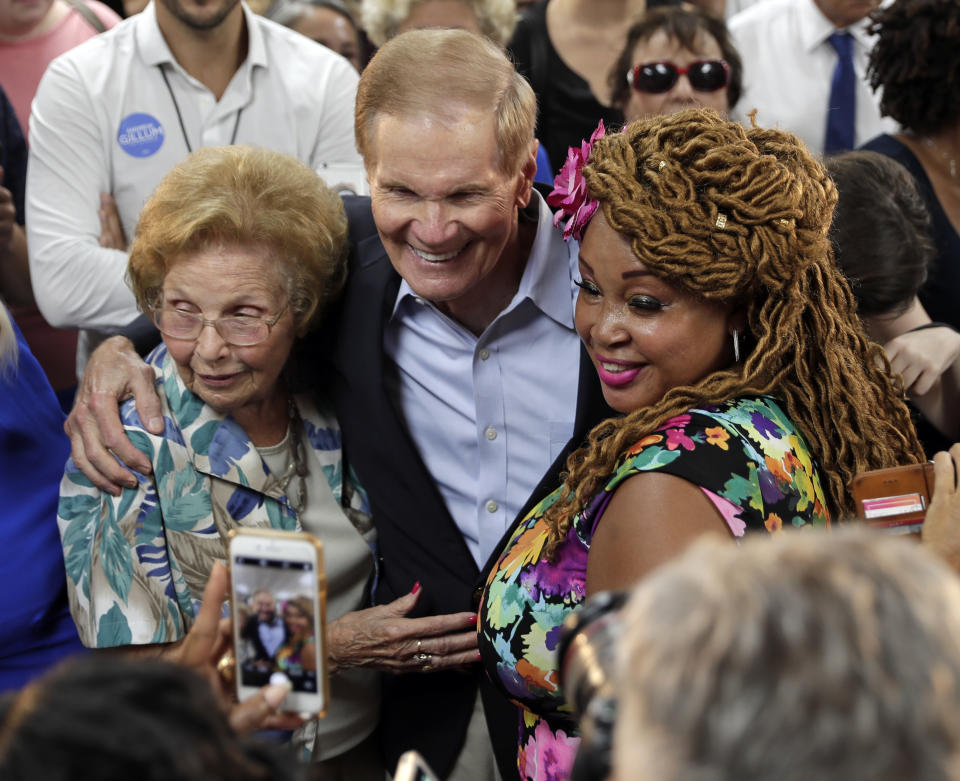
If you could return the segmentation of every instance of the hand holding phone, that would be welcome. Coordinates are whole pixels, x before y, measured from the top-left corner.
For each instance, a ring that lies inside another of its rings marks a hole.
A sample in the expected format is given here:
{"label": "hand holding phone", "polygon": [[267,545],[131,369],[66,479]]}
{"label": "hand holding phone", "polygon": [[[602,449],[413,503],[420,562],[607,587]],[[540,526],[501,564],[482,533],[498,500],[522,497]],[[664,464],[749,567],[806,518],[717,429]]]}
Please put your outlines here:
{"label": "hand holding phone", "polygon": [[960,444],[954,444],[948,452],[938,452],[934,457],[934,467],[936,483],[922,530],[922,543],[946,561],[955,571],[960,572],[960,490],[958,490],[958,469],[960,469]]}
{"label": "hand holding phone", "polygon": [[232,727],[240,732],[258,729],[293,730],[302,724],[303,719],[293,713],[278,713],[277,710],[288,691],[279,687],[267,687],[259,691],[251,698],[242,703],[233,703],[233,690],[226,691],[217,672],[218,664],[233,643],[228,620],[221,620],[222,607],[229,590],[229,577],[226,568],[221,563],[215,563],[204,591],[200,608],[193,625],[185,637],[161,654],[164,660],[192,668],[204,675],[215,684],[215,688],[229,710],[229,720]]}
{"label": "hand holding phone", "polygon": [[289,683],[292,689],[283,704],[282,709],[307,714],[324,714],[329,700],[326,670],[325,629],[325,584],[321,543],[309,535],[266,530],[236,529],[231,531],[228,545],[229,555],[237,700],[242,702],[256,695],[260,688],[269,684]]}

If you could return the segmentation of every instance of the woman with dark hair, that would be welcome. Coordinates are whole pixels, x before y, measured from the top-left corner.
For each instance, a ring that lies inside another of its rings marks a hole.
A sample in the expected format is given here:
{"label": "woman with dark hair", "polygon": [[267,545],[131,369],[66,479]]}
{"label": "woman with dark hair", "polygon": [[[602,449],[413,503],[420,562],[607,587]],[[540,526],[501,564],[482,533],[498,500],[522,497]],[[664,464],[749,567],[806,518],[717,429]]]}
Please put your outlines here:
{"label": "woman with dark hair", "polygon": [[0,776],[7,781],[130,781],[291,781],[300,776],[295,764],[259,743],[236,735],[214,690],[200,675],[184,667],[155,659],[138,660],[92,655],[58,667],[21,691],[0,701]]}
{"label": "woman with dark hair", "polygon": [[901,375],[911,403],[919,414],[915,419],[919,437],[928,455],[947,448],[960,434],[960,411],[957,404],[960,393],[960,338],[945,342],[934,342],[933,363],[923,359],[922,347],[933,331],[947,338],[958,336],[949,328],[931,328],[916,294],[927,279],[928,267],[937,252],[930,236],[930,217],[912,177],[899,163],[879,153],[863,150],[827,158],[824,165],[838,187],[839,198],[830,232],[838,264],[850,281],[857,300],[859,314],[870,336],[883,345],[893,371]]}
{"label": "woman with dark hair", "polygon": [[705,107],[726,114],[739,100],[742,83],[742,61],[730,38],[724,21],[694,7],[666,6],[649,10],[628,30],[626,43],[609,76],[612,104],[623,112],[627,122],[688,108]]}
{"label": "woman with dark hair", "polygon": [[913,175],[932,218],[932,231],[937,250],[927,283],[920,290],[919,298],[930,318],[960,328],[960,311],[956,304],[960,289],[960,136],[960,8],[956,0],[900,0],[874,13],[871,31],[878,36],[870,57],[869,78],[874,89],[882,88],[881,111],[901,124],[905,130],[895,135],[880,135],[863,146],[899,161]]}
{"label": "woman with dark hair", "polygon": [[489,677],[518,707],[518,766],[522,777],[539,781],[566,778],[578,739],[576,726],[559,688],[555,652],[562,622],[591,593],[628,586],[705,534],[731,539],[795,528],[824,526],[854,510],[848,486],[857,472],[923,460],[897,378],[887,371],[879,347],[866,339],[848,284],[835,263],[827,235],[836,201],[835,185],[795,135],[781,131],[744,128],[710,110],[690,110],[633,123],[617,134],[600,138],[580,156],[572,152],[549,201],[561,205],[570,236],[581,237],[575,325],[598,373],[606,402],[621,415],[600,423],[567,462],[567,480],[514,527],[488,575],[478,623],[480,652]]}
{"label": "woman with dark hair", "polygon": [[540,0],[528,8],[521,17],[508,47],[518,71],[529,81],[537,96],[538,112],[537,135],[556,171],[565,158],[568,148],[579,144],[592,130],[601,119],[611,128],[623,123],[622,111],[611,104],[607,77],[614,60],[621,48],[627,31],[636,17],[644,11],[646,4],[643,0]]}
{"label": "woman with dark hair", "polygon": [[338,53],[350,62],[358,72],[362,71],[367,59],[357,23],[350,11],[342,0],[273,0],[262,14],[270,19],[290,28]]}

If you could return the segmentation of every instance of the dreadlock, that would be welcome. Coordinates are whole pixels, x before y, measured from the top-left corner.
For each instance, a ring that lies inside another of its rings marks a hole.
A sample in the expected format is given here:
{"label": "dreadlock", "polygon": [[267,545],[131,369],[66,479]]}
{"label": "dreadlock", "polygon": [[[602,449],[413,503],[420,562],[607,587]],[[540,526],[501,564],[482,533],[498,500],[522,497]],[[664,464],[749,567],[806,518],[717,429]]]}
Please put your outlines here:
{"label": "dreadlock", "polygon": [[878,36],[869,59],[868,75],[872,89],[882,88],[880,107],[883,115],[890,116],[906,128],[920,134],[935,133],[956,123],[960,115],[960,104],[956,97],[960,88],[960,4],[955,0],[900,0],[871,14],[870,32]]}
{"label": "dreadlock", "polygon": [[905,405],[902,381],[891,373],[881,348],[868,340],[857,317],[850,287],[835,263],[827,234],[837,196],[833,182],[796,137],[784,131],[744,128],[710,110],[690,110],[638,122],[596,142],[584,172],[590,197],[597,199],[608,223],[628,240],[634,253],[650,272],[708,301],[733,302],[745,310],[752,349],[744,362],[709,374],[694,385],[671,388],[658,403],[600,423],[589,435],[587,444],[570,455],[561,498],[544,514],[550,528],[549,553],[564,538],[575,512],[580,511],[615,470],[628,448],[670,418],[692,409],[746,395],[771,394],[781,401],[821,467],[827,503],[833,515],[851,515],[854,507],[847,486],[860,471],[922,461],[923,455]]}

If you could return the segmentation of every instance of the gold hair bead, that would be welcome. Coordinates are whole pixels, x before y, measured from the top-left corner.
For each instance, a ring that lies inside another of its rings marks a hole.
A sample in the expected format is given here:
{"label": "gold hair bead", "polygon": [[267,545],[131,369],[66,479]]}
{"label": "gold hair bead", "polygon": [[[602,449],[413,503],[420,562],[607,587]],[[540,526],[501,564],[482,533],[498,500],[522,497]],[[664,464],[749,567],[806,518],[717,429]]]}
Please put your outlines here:
{"label": "gold hair bead", "polygon": [[661,170],[666,166],[666,162],[663,160],[662,159],[659,163],[659,170]]}
{"label": "gold hair bead", "polygon": [[719,229],[724,229],[726,225],[727,221],[726,215],[721,213],[718,216],[716,220],[716,227]]}

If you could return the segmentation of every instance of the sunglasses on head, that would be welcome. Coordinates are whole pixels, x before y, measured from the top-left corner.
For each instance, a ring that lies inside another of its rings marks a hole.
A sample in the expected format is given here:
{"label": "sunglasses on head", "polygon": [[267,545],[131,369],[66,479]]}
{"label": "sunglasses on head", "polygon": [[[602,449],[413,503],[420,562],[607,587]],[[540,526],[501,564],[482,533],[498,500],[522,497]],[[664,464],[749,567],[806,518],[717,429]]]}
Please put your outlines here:
{"label": "sunglasses on head", "polygon": [[729,66],[724,60],[699,60],[686,67],[680,67],[671,62],[663,61],[638,64],[627,73],[627,82],[635,91],[650,93],[665,93],[677,83],[680,75],[686,75],[695,91],[710,92],[716,91],[727,86],[729,78]]}

